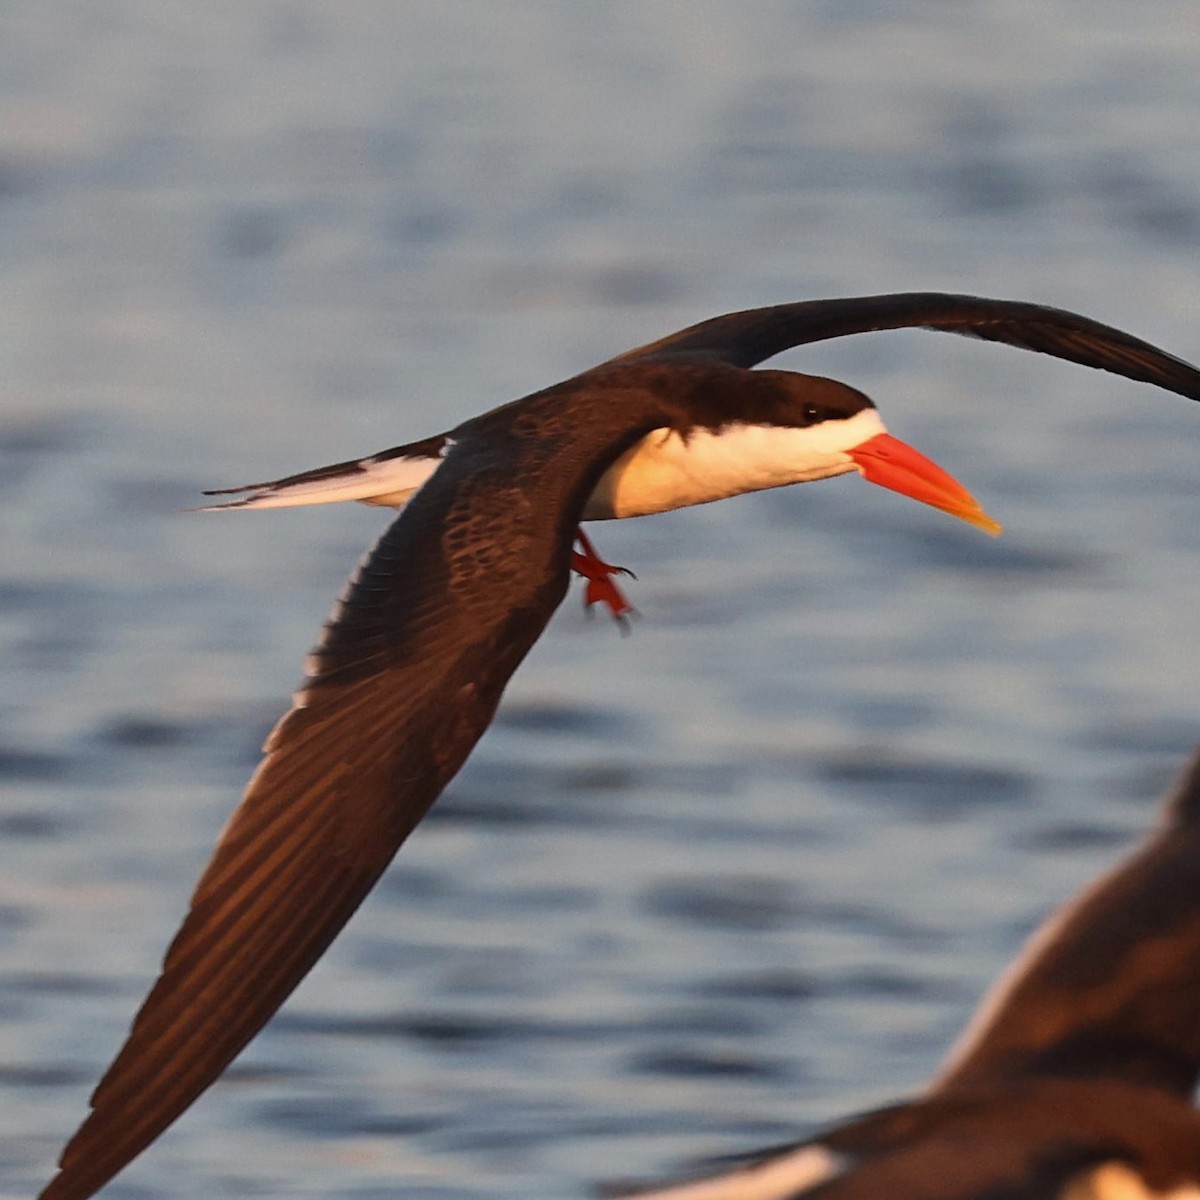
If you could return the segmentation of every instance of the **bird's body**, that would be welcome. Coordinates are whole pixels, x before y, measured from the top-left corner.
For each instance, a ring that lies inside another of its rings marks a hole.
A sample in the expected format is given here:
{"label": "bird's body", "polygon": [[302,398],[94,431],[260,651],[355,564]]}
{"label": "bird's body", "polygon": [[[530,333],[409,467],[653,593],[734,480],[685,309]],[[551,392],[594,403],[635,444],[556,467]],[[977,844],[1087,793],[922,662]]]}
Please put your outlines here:
{"label": "bird's body", "polygon": [[620,1191],[631,1200],[963,1200],[1200,1200],[1200,1116],[1192,1101],[1200,1075],[1200,757],[1198,753],[1154,836],[1046,922],[990,993],[934,1081],[923,1095],[830,1128],[809,1141],[749,1155],[709,1175],[650,1189]]}
{"label": "bird's body", "polygon": [[[603,470],[584,505],[580,520],[603,520],[643,516],[715,501],[748,492],[827,478],[857,470],[871,480],[938,507],[996,534],[1001,529],[951,476],[886,431],[874,404],[864,395],[834,380],[777,371],[751,371],[718,363],[671,362],[604,365],[545,393],[556,401],[558,416],[585,423],[594,421],[593,405],[629,407],[628,418],[649,425]],[[534,420],[539,395],[511,403],[439,436],[278,480],[207,493],[240,497],[211,506],[209,510],[300,506],[354,499],[372,505],[402,508],[457,452],[458,446]],[[618,620],[633,609],[611,578],[624,570],[604,563],[580,530],[581,552],[572,555],[572,568],[589,579],[586,603],[605,602]]]}
{"label": "bird's body", "polygon": [[[653,370],[616,366],[594,372],[591,382],[598,390],[617,392],[627,389],[665,398],[659,412],[671,419],[641,436],[605,470],[584,507],[582,520],[603,520],[648,515],[759,490],[840,475],[858,469],[849,452],[887,431],[873,404],[860,393],[831,380],[785,372],[748,372],[728,367],[665,364]],[[246,494],[212,508],[276,508],[350,500],[397,508],[403,507],[453,451],[464,432],[457,429],[436,437],[280,480],[217,491],[211,495]],[[705,392],[717,395],[718,403],[705,405]]]}
{"label": "bird's body", "polygon": [[[1142,341],[1082,317],[1032,305],[932,293],[785,305],[715,318],[468,421],[437,437],[252,489],[241,508],[350,499],[405,506],[348,585],[309,663],[308,678],[267,742],[264,756],[195,890],[192,904],[127,1040],[92,1097],[92,1112],[68,1145],[43,1200],[85,1200],[142,1150],[213,1082],[316,962],[483,734],[508,681],[565,595],[580,519],[673,507],[756,487],[853,470],[988,528],[989,521],[960,485],[869,422],[879,419],[868,398],[841,384],[788,372],[749,371],[750,366],[790,346],[872,329],[914,326],[946,329],[1037,350],[1200,399],[1200,371]],[[757,474],[729,472],[727,451],[739,440],[759,451]],[[794,458],[779,469],[790,438]]]}

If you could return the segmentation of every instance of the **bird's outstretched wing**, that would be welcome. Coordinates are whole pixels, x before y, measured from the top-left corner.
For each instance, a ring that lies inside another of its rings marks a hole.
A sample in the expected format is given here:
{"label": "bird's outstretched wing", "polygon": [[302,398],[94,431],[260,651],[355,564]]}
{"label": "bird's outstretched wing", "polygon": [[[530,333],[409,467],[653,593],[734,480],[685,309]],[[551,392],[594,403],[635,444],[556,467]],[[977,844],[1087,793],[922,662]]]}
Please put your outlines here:
{"label": "bird's outstretched wing", "polygon": [[193,1102],[269,1019],[331,942],[488,726],[508,679],[536,640],[566,591],[571,543],[583,504],[603,469],[661,418],[639,419],[647,398],[623,393],[613,404],[598,405],[592,422],[566,424],[553,397],[534,396],[499,420],[492,414],[486,436],[472,437],[472,421],[457,430],[454,451],[379,541],[349,585],[311,661],[308,680],[266,743],[265,756],[195,890],[191,907],[122,1049],[93,1095],[91,1113],[65,1150],[43,1200],[82,1200],[101,1187]]}
{"label": "bird's outstretched wing", "polygon": [[790,303],[723,315],[700,323],[619,356],[607,364],[653,361],[717,361],[748,368],[791,347],[871,331],[910,328],[939,330],[1004,343],[1155,385],[1200,401],[1200,370],[1144,341],[1122,331],[1068,311],[1034,304],[943,293],[901,293],[886,295]]}
{"label": "bird's outstretched wing", "polygon": [[934,1092],[1048,1076],[1065,1076],[1152,1086],[1189,1101],[1200,1078],[1200,756],[1196,757],[1166,811],[1160,828],[1145,844],[1046,922],[985,1000],[940,1074]]}

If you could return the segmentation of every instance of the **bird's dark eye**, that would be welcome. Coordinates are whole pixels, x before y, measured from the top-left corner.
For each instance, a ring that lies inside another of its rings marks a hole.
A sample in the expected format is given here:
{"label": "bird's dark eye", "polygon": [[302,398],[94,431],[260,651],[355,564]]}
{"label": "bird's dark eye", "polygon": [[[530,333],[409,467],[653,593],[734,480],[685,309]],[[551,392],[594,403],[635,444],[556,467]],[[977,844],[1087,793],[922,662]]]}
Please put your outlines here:
{"label": "bird's dark eye", "polygon": [[823,418],[820,410],[815,404],[806,404],[803,409],[803,417],[806,424],[813,424],[817,423]]}

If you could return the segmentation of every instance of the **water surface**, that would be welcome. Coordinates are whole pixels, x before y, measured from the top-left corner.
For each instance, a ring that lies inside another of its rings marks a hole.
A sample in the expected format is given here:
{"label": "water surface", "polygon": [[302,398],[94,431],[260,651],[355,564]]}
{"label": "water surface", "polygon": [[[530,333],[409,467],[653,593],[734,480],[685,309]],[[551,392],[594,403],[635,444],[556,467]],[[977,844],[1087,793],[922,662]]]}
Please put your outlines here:
{"label": "water surface", "polygon": [[[1088,312],[1198,358],[1200,28],[1191,0],[929,3],[391,4],[260,3],[201,10],[132,1],[32,7],[0,17],[0,472],[4,553],[0,565],[0,1155],[4,1195],[29,1195],[42,1180],[126,1026],[340,583],[388,517],[360,508],[186,517],[201,488],[270,477],[410,441],[715,311],[823,295],[937,288],[1045,301]],[[637,570],[638,630],[625,640],[569,600],[513,683],[496,726],[332,953],[222,1084],[109,1189],[112,1197],[246,1195],[558,1197],[703,1154],[780,1138],[920,1085],[1029,926],[1140,831],[1198,730],[1196,410],[1180,398],[1012,350],[913,332],[795,351],[780,364],[836,374],[876,397],[892,427],[964,479],[1009,530],[1000,542],[849,478],[598,530],[604,554]]]}

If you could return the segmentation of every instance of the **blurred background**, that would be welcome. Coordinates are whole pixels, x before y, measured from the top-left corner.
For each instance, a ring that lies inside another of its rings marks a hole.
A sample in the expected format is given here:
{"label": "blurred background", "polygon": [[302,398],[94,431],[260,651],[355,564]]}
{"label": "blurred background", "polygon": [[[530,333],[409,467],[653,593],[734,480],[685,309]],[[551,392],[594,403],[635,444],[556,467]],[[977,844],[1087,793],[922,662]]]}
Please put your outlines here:
{"label": "blurred background", "polygon": [[[203,489],[277,476],[426,436],[641,342],[722,311],[821,296],[935,288],[1054,303],[1126,328],[1186,357],[1200,358],[1200,15],[1193,0],[612,0],[608,3],[258,0],[211,4],[64,1],[0,14],[0,1051],[0,1195],[29,1196],[45,1179],[156,969],[198,874],[345,576],[390,517],[361,507],[183,516]],[[793,351],[775,364],[836,375],[876,398],[892,428],[963,480],[1008,530],[999,541],[852,477],[596,530],[604,555],[637,571],[635,635],[583,618],[574,594],[511,686],[498,723],[326,961],[224,1081],[108,1190],[112,1197],[250,1195],[473,1197],[584,1195],[597,1180],[657,1173],[693,1155],[749,1148],[917,1088],[1033,923],[1140,832],[1200,729],[1198,411],[1177,396],[1011,349],[910,331]]]}

